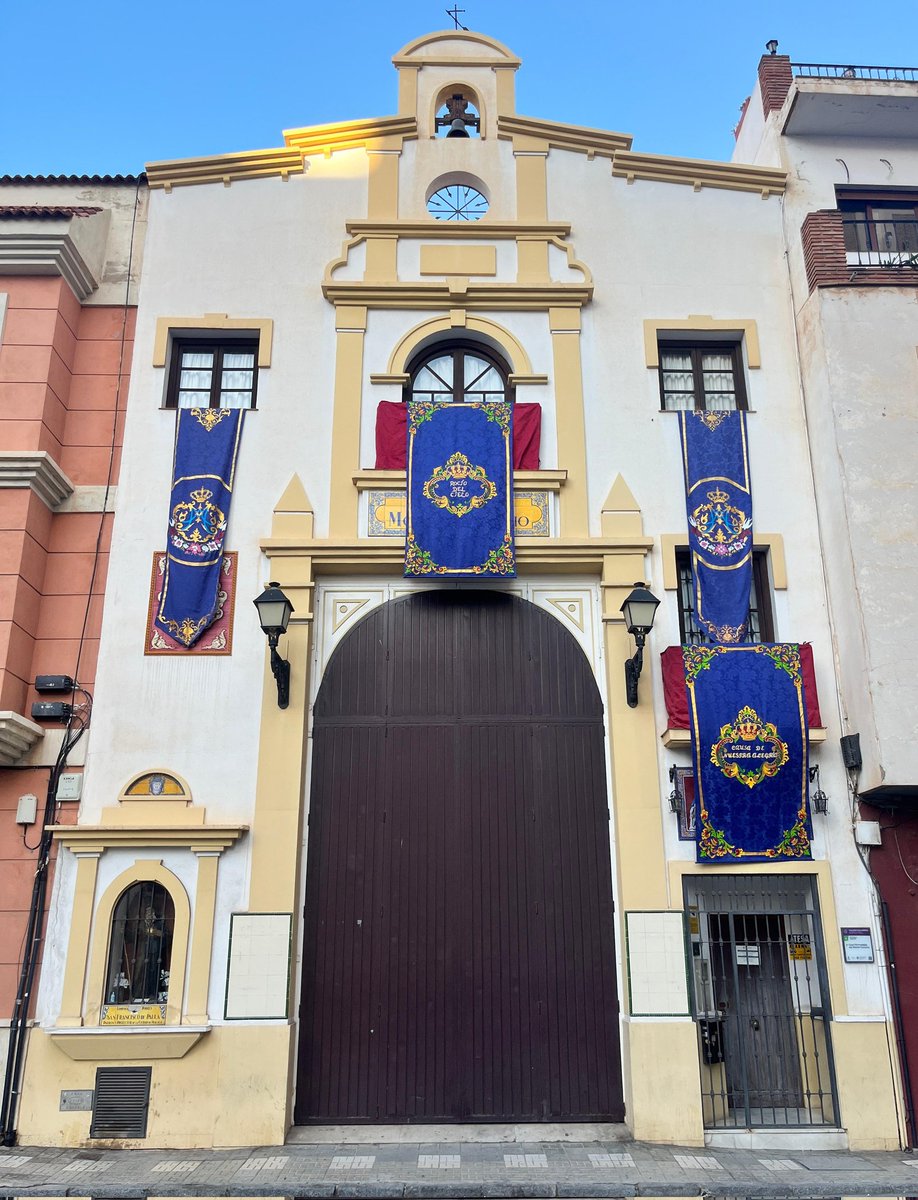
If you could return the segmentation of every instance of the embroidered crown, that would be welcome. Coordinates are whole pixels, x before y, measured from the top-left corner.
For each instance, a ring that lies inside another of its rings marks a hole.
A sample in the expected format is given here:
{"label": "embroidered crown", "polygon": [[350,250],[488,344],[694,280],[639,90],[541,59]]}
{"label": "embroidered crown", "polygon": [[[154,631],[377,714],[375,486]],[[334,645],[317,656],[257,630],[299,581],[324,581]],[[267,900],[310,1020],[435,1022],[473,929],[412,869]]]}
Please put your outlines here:
{"label": "embroidered crown", "polygon": [[212,497],[213,492],[202,486],[202,487],[190,493],[191,498],[201,504],[205,503]]}
{"label": "embroidered crown", "polygon": [[724,503],[730,498],[728,493],[724,492],[719,487],[714,490],[707,493],[707,497],[713,504]]}
{"label": "embroidered crown", "polygon": [[736,724],[734,728],[741,739],[749,741],[754,740],[761,735],[761,722],[757,713],[751,707],[747,706],[740,710]]}

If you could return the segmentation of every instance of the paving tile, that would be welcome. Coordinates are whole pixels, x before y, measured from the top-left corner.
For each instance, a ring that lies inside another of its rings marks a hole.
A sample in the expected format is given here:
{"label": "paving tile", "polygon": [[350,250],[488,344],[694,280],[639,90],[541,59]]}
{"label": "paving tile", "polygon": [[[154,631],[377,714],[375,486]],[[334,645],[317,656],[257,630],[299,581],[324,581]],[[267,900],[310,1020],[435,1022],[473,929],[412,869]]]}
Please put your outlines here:
{"label": "paving tile", "polygon": [[62,1172],[71,1173],[80,1173],[85,1174],[100,1173],[109,1169],[113,1164],[109,1161],[104,1162],[100,1161],[75,1161],[61,1168]]}
{"label": "paving tile", "polygon": [[545,1169],[548,1165],[546,1154],[536,1153],[526,1153],[508,1154],[504,1153],[503,1156],[505,1168],[522,1168]]}
{"label": "paving tile", "polygon": [[418,1169],[459,1169],[461,1165],[461,1156],[457,1154],[434,1154],[429,1153],[418,1155],[416,1164]]}
{"label": "paving tile", "polygon": [[803,1161],[803,1165],[809,1170],[823,1172],[870,1170],[874,1169],[872,1165],[864,1159],[847,1152],[825,1153],[821,1154],[808,1151]]}
{"label": "paving tile", "polygon": [[14,1169],[23,1166],[32,1160],[32,1156],[16,1155],[10,1155],[0,1154],[0,1166]]}
{"label": "paving tile", "polygon": [[768,1170],[774,1172],[778,1171],[797,1170],[803,1169],[800,1163],[791,1159],[765,1159],[761,1158],[757,1161]]}
{"label": "paving tile", "polygon": [[197,1169],[200,1164],[200,1160],[168,1160],[152,1165],[149,1169],[153,1172],[189,1173]]}
{"label": "paving tile", "polygon": [[675,1154],[674,1157],[679,1166],[684,1169],[695,1170],[722,1170],[724,1169],[716,1158],[709,1156],[705,1156],[686,1154]]}
{"label": "paving tile", "polygon": [[592,1166],[597,1168],[634,1166],[634,1159],[630,1153],[590,1153],[588,1157]]}
{"label": "paving tile", "polygon": [[287,1156],[270,1156],[266,1157],[252,1157],[242,1163],[239,1169],[247,1171],[268,1170],[278,1170],[283,1168],[289,1160]]}
{"label": "paving tile", "polygon": [[329,1167],[330,1170],[366,1170],[370,1169],[374,1166],[376,1159],[376,1155],[337,1155],[333,1157]]}

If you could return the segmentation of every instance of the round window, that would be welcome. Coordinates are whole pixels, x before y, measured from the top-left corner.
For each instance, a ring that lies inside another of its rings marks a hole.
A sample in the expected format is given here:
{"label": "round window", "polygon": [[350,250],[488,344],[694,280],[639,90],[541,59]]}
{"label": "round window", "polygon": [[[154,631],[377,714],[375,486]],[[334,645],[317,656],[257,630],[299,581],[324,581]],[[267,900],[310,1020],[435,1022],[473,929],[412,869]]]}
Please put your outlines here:
{"label": "round window", "polygon": [[486,213],[489,207],[487,198],[479,191],[471,186],[463,184],[452,184],[440,188],[431,195],[427,203],[428,212],[437,220],[476,221]]}

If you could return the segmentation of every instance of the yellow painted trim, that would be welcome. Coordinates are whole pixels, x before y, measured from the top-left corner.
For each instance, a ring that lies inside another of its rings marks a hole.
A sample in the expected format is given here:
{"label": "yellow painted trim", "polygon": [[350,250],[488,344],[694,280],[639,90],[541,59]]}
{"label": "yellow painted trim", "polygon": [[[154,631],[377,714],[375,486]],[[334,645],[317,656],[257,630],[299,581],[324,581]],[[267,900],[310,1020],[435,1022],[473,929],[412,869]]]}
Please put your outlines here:
{"label": "yellow painted trim", "polygon": [[513,115],[500,115],[497,122],[499,138],[527,138],[540,139],[549,147],[583,153],[589,157],[600,156],[611,158],[618,152],[630,149],[633,140],[631,135],[587,127]]}
{"label": "yellow painted trim", "polygon": [[360,464],[360,432],[366,327],[366,308],[343,310],[339,307],[336,313],[336,348],[331,450],[331,472],[329,518],[329,530],[332,535],[352,535],[357,527],[357,498],[349,479]]}
{"label": "yellow painted trim", "polygon": [[[832,883],[831,864],[826,860],[805,862],[777,862],[768,864],[766,873],[784,875],[814,875],[817,880],[819,909],[825,944],[827,969],[832,1003],[831,1008],[834,1018],[849,1013],[840,940],[838,933],[839,926]],[[668,864],[670,897],[668,906],[676,911],[684,909],[683,876],[740,875],[749,873],[749,867],[742,865],[718,867],[712,865],[670,860]]]}
{"label": "yellow painted trim", "polygon": [[181,881],[159,861],[137,860],[108,885],[100,898],[95,913],[88,969],[84,1012],[86,1026],[98,1026],[104,989],[113,911],[121,895],[134,883],[150,881],[160,884],[169,892],[174,904],[174,921],[170,981],[166,1011],[166,1025],[180,1025],[183,1008],[190,914],[189,899]]}
{"label": "yellow painted trim", "polygon": [[144,1061],[182,1058],[209,1032],[209,1028],[177,1027],[163,1027],[130,1029],[104,1028],[63,1030],[54,1028],[48,1031],[49,1040],[72,1060],[77,1062]]}
{"label": "yellow painted trim", "polygon": [[[455,327],[449,316],[429,318],[415,326],[404,335],[390,355],[386,375],[403,375],[409,362],[422,343],[438,334],[450,335]],[[531,362],[521,342],[506,328],[486,318],[469,316],[466,321],[464,328],[490,339],[498,345],[507,359],[512,372],[532,375]]]}
{"label": "yellow painted trim", "polygon": [[209,1024],[208,1007],[208,997],[213,946],[213,936],[217,881],[218,856],[217,852],[198,852],[196,856],[197,862],[197,874],[193,923],[191,931],[190,962],[187,990],[186,1019],[190,1024],[205,1025]]}
{"label": "yellow painted trim", "polygon": [[165,316],[157,318],[152,365],[157,368],[166,366],[170,335],[192,333],[200,331],[223,330],[246,331],[258,335],[258,367],[270,367],[273,342],[273,318],[241,318],[212,313],[194,317],[181,316]]}
{"label": "yellow painted trim", "polygon": [[625,149],[616,149],[612,163],[612,176],[624,178],[630,183],[637,179],[689,185],[697,192],[704,186],[758,193],[764,198],[784,193],[787,176],[785,171],[770,168],[749,166],[705,160],[638,153]]}
{"label": "yellow painted trim", "polygon": [[[632,586],[635,578],[645,577],[644,556],[653,546],[653,538],[628,536],[594,538],[521,538],[516,545],[518,574],[579,574],[601,577],[611,561],[624,561],[619,607]],[[260,548],[272,559],[283,589],[290,594],[282,572],[295,568],[298,560],[309,561],[315,575],[380,573],[401,575],[404,563],[404,546],[401,538],[382,538],[310,540],[285,537],[271,537],[260,540]],[[617,609],[605,619],[625,626]],[[636,557],[639,563],[638,574],[634,574]],[[276,691],[271,700],[276,709]],[[299,609],[291,622],[291,629],[299,613]],[[274,686],[269,675],[268,684]]]}
{"label": "yellow painted trim", "polygon": [[[787,590],[787,575],[785,549],[783,535],[778,533],[764,533],[754,530],[754,549],[768,549],[771,579],[774,590]],[[676,551],[689,549],[686,533],[668,534],[659,535],[662,556],[663,574],[663,587],[667,590],[676,590],[678,586],[678,575],[676,565]]]}
{"label": "yellow painted trim", "polygon": [[[566,484],[568,472],[564,470],[516,470],[513,474],[514,489],[533,489],[557,491]],[[353,482],[358,491],[382,488],[403,488],[407,487],[405,470],[384,469],[363,471],[352,476]]]}
{"label": "yellow painted trim", "polygon": [[[679,729],[670,727],[661,734],[661,739],[665,749],[691,749],[692,744],[691,731],[687,729]],[[827,739],[827,730],[823,727],[813,727],[808,730],[808,739],[811,745],[823,744]]]}
{"label": "yellow painted trim", "polygon": [[474,310],[539,311],[554,305],[585,305],[593,298],[592,284],[554,284],[540,285],[508,283],[464,283],[460,276],[445,283],[421,282],[339,282],[326,280],[322,286],[324,297],[334,304],[363,305],[377,309],[441,309],[459,306]]}
{"label": "yellow painted trim", "polygon": [[[472,31],[447,29],[426,34],[412,40],[400,49],[391,61],[397,67],[447,64],[457,66],[462,66],[471,64],[489,66],[499,65],[519,67],[520,61],[506,45],[486,35]],[[418,53],[426,47],[442,41],[459,42],[474,46],[497,51],[499,58],[489,57],[468,58],[457,55],[448,56],[442,55],[432,59]]]}
{"label": "yellow painted trim", "polygon": [[673,319],[659,318],[645,319],[643,323],[645,362],[648,368],[659,368],[659,345],[661,333],[682,332],[689,334],[697,332],[718,332],[727,336],[742,335],[745,348],[746,362],[750,369],[758,369],[762,364],[756,319],[741,318],[733,319],[715,319],[706,315],[691,315],[686,318]]}
{"label": "yellow painted trim", "polygon": [[368,189],[367,210],[371,218],[381,221],[395,221],[398,216],[399,179],[399,165],[400,151],[384,150],[368,150]]}
{"label": "yellow painted trim", "polygon": [[60,1014],[58,1022],[61,1026],[77,1026],[82,1025],[83,997],[90,933],[92,926],[93,905],[98,871],[99,851],[78,855],[77,870],[69,926],[69,935],[63,981]]}
{"label": "yellow painted trim", "polygon": [[303,153],[297,148],[273,148],[220,155],[161,161],[146,164],[147,183],[151,189],[162,188],[169,192],[173,187],[218,183],[228,185],[235,181],[276,176],[283,178],[304,172]]}
{"label": "yellow painted trim", "polygon": [[50,826],[54,840],[75,853],[100,853],[105,849],[124,848],[170,847],[200,851],[223,851],[236,842],[247,831],[248,825],[199,825],[163,826],[112,826],[108,825],[88,826]]}
{"label": "yellow painted trim", "polygon": [[[568,487],[561,507],[560,518],[561,532],[566,537],[588,535],[589,526],[583,381],[579,327],[579,309],[550,309],[549,314],[554,370],[558,463],[569,472]],[[578,329],[569,327],[576,321]]]}
{"label": "yellow painted trim", "polygon": [[447,244],[421,245],[420,250],[420,275],[436,275],[493,276],[497,274],[496,247],[487,245]]}
{"label": "yellow painted trim", "polygon": [[[514,154],[516,177],[516,213],[518,220],[531,224],[547,222],[547,148],[523,151],[518,145],[518,139],[514,139]],[[545,269],[547,275],[547,257]]]}
{"label": "yellow painted trim", "polygon": [[283,131],[285,145],[303,155],[330,154],[336,151],[363,147],[387,139],[392,139],[389,148],[396,148],[401,140],[415,138],[417,134],[417,122],[414,116],[398,115],[379,118],[362,119],[296,128]]}
{"label": "yellow painted trim", "polygon": [[403,221],[349,220],[344,225],[349,234],[367,236],[397,236],[402,238],[441,239],[452,241],[466,239],[512,240],[522,237],[529,237],[548,240],[563,239],[571,233],[571,224],[564,222],[539,222],[513,221],[491,222],[487,216],[476,222],[461,222],[439,221],[432,218],[422,221],[411,219]]}

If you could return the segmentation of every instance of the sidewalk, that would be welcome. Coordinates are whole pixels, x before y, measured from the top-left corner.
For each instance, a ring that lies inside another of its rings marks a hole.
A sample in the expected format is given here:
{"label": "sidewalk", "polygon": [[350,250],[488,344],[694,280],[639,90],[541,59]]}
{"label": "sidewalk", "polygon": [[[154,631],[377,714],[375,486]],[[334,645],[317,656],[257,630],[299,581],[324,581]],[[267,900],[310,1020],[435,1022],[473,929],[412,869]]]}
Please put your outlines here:
{"label": "sidewalk", "polygon": [[21,1147],[0,1151],[0,1198],[33,1196],[162,1197],[234,1196],[335,1197],[376,1200],[392,1197],[439,1200],[450,1198],[692,1196],[781,1197],[878,1196],[901,1197],[918,1195],[918,1157],[907,1153],[791,1152],[685,1148],[634,1142],[564,1142],[516,1143],[365,1143],[291,1145],[215,1151],[60,1149]]}

